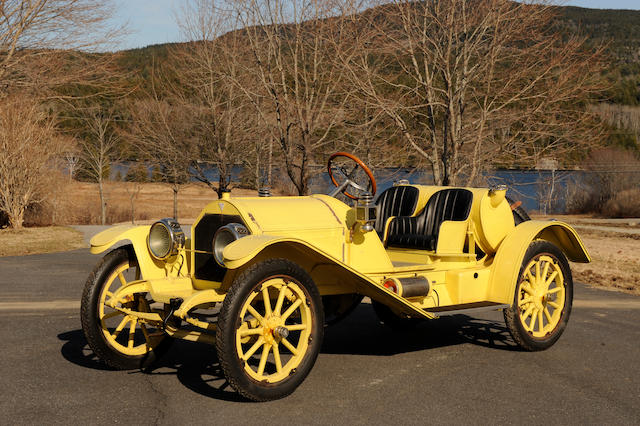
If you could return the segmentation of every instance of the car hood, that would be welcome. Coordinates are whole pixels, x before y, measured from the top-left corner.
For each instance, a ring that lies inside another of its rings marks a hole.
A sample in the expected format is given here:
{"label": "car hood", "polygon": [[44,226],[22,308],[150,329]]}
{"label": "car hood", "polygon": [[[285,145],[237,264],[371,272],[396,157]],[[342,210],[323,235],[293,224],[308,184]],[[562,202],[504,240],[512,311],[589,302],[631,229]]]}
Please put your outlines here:
{"label": "car hood", "polygon": [[332,197],[320,194],[311,196],[269,197],[232,198],[227,200],[255,224],[262,232],[273,233],[280,231],[288,231],[318,229],[328,229],[343,228],[347,219],[347,212],[351,209],[346,204]]}

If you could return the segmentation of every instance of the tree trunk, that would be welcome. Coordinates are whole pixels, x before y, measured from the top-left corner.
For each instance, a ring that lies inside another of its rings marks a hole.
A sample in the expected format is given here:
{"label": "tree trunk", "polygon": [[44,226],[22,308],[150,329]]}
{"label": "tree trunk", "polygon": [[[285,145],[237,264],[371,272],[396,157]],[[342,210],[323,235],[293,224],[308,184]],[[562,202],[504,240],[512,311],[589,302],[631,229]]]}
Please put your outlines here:
{"label": "tree trunk", "polygon": [[227,190],[226,180],[225,176],[225,172],[219,167],[219,176],[218,187],[216,191],[219,199],[222,198],[222,194]]}
{"label": "tree trunk", "polygon": [[272,187],[272,165],[273,143],[273,139],[271,138],[269,142],[268,156],[267,171],[267,186]]}
{"label": "tree trunk", "polygon": [[106,203],[104,195],[103,183],[102,179],[98,179],[99,193],[101,209],[101,225],[105,225],[106,223]]}
{"label": "tree trunk", "polygon": [[24,208],[19,208],[12,211],[6,212],[9,220],[9,223],[12,229],[20,229],[23,227],[24,215]]}
{"label": "tree trunk", "polygon": [[254,180],[255,188],[258,190],[264,186],[264,166],[261,167],[261,151],[258,149],[256,149],[255,167],[254,170],[255,171]]}
{"label": "tree trunk", "polygon": [[134,197],[133,195],[130,199],[131,209],[131,221],[132,225],[135,225],[135,208]]}
{"label": "tree trunk", "polygon": [[174,184],[172,190],[173,188],[173,216],[174,220],[178,221],[178,201],[177,199],[179,188],[178,184]]}

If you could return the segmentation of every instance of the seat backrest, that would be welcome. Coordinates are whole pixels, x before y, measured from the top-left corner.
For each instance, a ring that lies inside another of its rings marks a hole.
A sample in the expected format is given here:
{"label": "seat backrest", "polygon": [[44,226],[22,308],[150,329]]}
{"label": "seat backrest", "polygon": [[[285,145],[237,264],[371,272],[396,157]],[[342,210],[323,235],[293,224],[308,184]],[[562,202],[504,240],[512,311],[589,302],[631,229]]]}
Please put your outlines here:
{"label": "seat backrest", "polygon": [[389,246],[434,250],[437,245],[438,234],[441,224],[445,221],[462,221],[467,220],[471,206],[473,197],[471,192],[465,189],[443,189],[433,194],[420,214],[414,217],[397,217],[390,223],[387,241]]}
{"label": "seat backrest", "polygon": [[412,186],[402,185],[389,188],[379,195],[376,201],[376,205],[379,206],[375,224],[375,229],[381,239],[383,238],[384,228],[388,218],[395,216],[409,216],[414,215],[419,196],[419,190]]}

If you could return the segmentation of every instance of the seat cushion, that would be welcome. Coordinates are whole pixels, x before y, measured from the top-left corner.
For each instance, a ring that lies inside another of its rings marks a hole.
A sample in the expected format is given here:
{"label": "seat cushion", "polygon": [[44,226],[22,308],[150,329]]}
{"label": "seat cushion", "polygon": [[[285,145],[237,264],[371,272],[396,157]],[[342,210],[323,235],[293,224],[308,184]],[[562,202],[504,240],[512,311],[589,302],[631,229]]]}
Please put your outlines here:
{"label": "seat cushion", "polygon": [[376,205],[379,206],[377,217],[375,223],[375,229],[382,240],[384,229],[387,219],[394,216],[409,216],[414,215],[419,196],[419,190],[412,186],[402,185],[389,188],[382,193],[376,200]]}
{"label": "seat cushion", "polygon": [[390,233],[387,240],[387,246],[402,248],[413,248],[421,250],[435,250],[435,246],[436,240],[435,236],[431,235],[417,234],[413,233],[405,234]]}
{"label": "seat cushion", "polygon": [[422,212],[414,217],[395,217],[390,224],[387,239],[387,246],[391,247],[412,248],[426,250],[436,250],[440,225],[445,221],[464,221],[468,217],[473,197],[472,193],[465,189],[445,189],[436,192],[431,196]]}

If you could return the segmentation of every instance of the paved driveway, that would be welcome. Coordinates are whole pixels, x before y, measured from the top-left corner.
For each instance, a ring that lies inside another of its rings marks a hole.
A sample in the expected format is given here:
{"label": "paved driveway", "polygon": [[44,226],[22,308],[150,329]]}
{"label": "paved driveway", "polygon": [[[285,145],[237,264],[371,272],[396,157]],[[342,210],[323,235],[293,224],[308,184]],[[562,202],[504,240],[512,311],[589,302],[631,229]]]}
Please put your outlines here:
{"label": "paved driveway", "polygon": [[474,318],[462,315],[430,322],[409,333],[394,333],[377,323],[369,305],[363,304],[345,321],[327,330],[321,353],[309,377],[293,395],[283,400],[256,404],[239,400],[221,376],[213,347],[178,341],[153,373],[111,371],[103,367],[87,348],[78,317],[78,304],[84,281],[98,258],[90,255],[86,249],[73,252],[0,259],[0,339],[2,343],[0,412],[3,424],[179,424],[392,424],[459,423],[638,424],[640,417],[640,326],[640,298],[576,285],[574,310],[565,334],[555,346],[544,352],[528,353],[517,350],[502,322],[501,313],[492,313]]}

